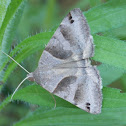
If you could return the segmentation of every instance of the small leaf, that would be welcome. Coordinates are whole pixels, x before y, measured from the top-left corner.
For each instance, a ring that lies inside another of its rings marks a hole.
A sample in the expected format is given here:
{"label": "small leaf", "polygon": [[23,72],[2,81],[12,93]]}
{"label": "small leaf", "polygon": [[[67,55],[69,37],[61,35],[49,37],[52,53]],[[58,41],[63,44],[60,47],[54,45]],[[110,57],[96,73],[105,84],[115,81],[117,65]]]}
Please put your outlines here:
{"label": "small leaf", "polygon": [[126,25],[126,15],[125,17],[126,11],[126,1],[124,0],[110,0],[110,1],[106,3],[96,7],[92,8],[88,11],[83,14],[86,16],[88,22],[91,29],[91,33],[93,34],[95,33],[107,31],[111,29],[120,27],[121,26]]}

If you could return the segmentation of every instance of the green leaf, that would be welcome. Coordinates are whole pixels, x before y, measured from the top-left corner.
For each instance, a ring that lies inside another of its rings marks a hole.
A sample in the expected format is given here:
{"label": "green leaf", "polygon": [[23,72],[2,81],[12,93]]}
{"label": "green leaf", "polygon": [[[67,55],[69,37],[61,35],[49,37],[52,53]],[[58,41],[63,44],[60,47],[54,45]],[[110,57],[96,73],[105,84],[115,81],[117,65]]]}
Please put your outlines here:
{"label": "green leaf", "polygon": [[1,27],[0,32],[0,47],[2,44],[4,35],[9,26],[8,25],[13,18],[15,14],[16,13],[18,8],[20,5],[22,1],[23,0],[12,0],[9,5],[7,9],[6,14]]}
{"label": "green leaf", "polygon": [[[87,10],[87,6],[89,9],[89,7],[93,8],[92,7],[100,5],[102,3],[104,3],[104,1],[100,0],[94,0],[96,1],[92,0],[82,0],[78,1],[75,5],[73,5],[71,10],[75,8],[79,8],[83,10]],[[106,0],[106,1],[107,1],[108,0]]]}
{"label": "green leaf", "polygon": [[3,126],[7,126],[9,121],[10,123],[12,120],[12,119],[7,117],[7,116],[1,114],[0,117],[0,125]]}
{"label": "green leaf", "polygon": [[124,74],[121,78],[122,85],[123,89],[122,91],[126,92],[126,74]]}
{"label": "green leaf", "polygon": [[[36,104],[42,106],[54,107],[54,101],[50,93],[41,87],[42,86],[36,85],[30,85],[32,86],[27,86],[27,87],[20,90],[16,92],[13,98],[13,100],[19,100],[27,102],[32,104]],[[126,95],[125,93],[121,93],[119,92],[120,90],[109,88],[105,88],[104,86],[103,91],[103,108],[114,108],[125,107],[126,105],[126,100],[125,102]],[[57,107],[73,107],[71,108],[75,107],[75,106],[64,100],[56,96],[55,95],[56,103]],[[6,106],[10,101],[10,96],[2,102],[0,106],[0,110],[2,110],[4,106]],[[110,103],[112,100],[112,104]],[[121,104],[118,104],[119,103]]]}
{"label": "green leaf", "polygon": [[[54,101],[52,97],[48,92],[38,85],[32,85],[27,87],[20,90],[14,95],[13,100],[19,100],[33,104],[39,105],[40,108],[14,125],[20,126],[35,125],[84,125],[88,126],[97,125],[103,126],[110,125],[121,125],[121,126],[126,124],[126,113],[125,115],[126,107],[126,93],[120,93],[120,90],[107,88],[103,87],[103,102],[102,113],[98,115],[89,114],[69,103],[60,98],[55,96],[57,104],[57,108],[53,109],[54,105]],[[107,37],[105,37],[94,35],[94,42],[96,46],[95,51],[95,55],[93,59],[103,63],[99,68],[101,75],[103,79],[103,84],[107,85],[121,77],[123,82],[125,82],[124,76],[122,78],[122,74],[126,69],[126,53],[125,55],[126,49],[126,43],[118,40]],[[85,16],[86,16],[91,29],[92,35],[99,32],[103,32],[104,35],[109,36],[109,31],[113,29],[121,27],[126,26],[126,1],[122,0],[112,0],[108,2],[97,7],[91,9],[87,12],[85,12]],[[12,24],[15,22],[16,25],[19,20],[18,20],[21,15],[23,8],[22,0],[12,0],[6,3],[6,9],[3,5],[3,14],[0,13],[1,21],[0,27],[1,25],[0,34],[0,42],[2,42],[0,45],[7,53],[10,48],[11,42],[5,41],[11,39],[12,41],[14,33],[11,37],[11,31],[16,29]],[[10,54],[16,61],[21,62],[26,58],[34,53],[38,51],[42,52],[45,46],[53,34],[53,32],[45,32],[28,38],[21,42]],[[3,78],[0,78],[5,82],[8,77],[17,65],[12,61],[8,66],[8,58],[4,63],[4,65],[1,61],[2,67],[0,64],[0,70],[7,67],[6,71]],[[10,102],[10,97],[7,97],[0,105],[0,111]],[[119,38],[117,34],[119,30],[113,34]],[[8,30],[9,24],[12,28],[12,30]],[[126,30],[124,28],[121,35],[126,36],[122,33]],[[95,7],[95,2],[91,5]],[[15,21],[13,23],[11,21]]]}
{"label": "green leaf", "polygon": [[[47,32],[43,33],[45,32],[38,34],[34,36],[30,37],[26,39],[16,46],[16,48],[11,52],[10,56],[17,55],[13,58],[18,62],[21,62],[22,61],[27,57],[37,51],[41,50],[41,52],[42,52],[45,46],[48,42],[52,36],[54,32],[49,32],[45,33]],[[12,61],[7,68],[5,73],[4,75],[3,82],[5,82],[10,74],[14,69],[17,65],[16,63]],[[7,60],[1,68],[2,69],[4,68],[8,61],[8,60]],[[9,60],[11,59],[7,58],[9,59]]]}
{"label": "green leaf", "polygon": [[[11,19],[7,25],[3,35],[3,37],[1,41],[2,41],[2,49],[4,52],[8,52],[11,48],[11,45],[13,41],[14,37],[16,33],[17,27],[19,23],[22,16],[23,11],[25,6],[25,2],[22,2],[19,6]],[[2,32],[2,29],[1,30]]]}
{"label": "green leaf", "polygon": [[91,8],[95,6],[97,6],[103,2],[102,0],[94,0],[96,1],[89,0],[90,2],[90,4]]}
{"label": "green leaf", "polygon": [[124,41],[118,40],[112,38],[104,37],[95,35],[93,36],[94,38],[94,44],[96,45],[95,48],[95,56],[92,58],[95,60],[109,65],[122,69],[126,70],[126,44]]}
{"label": "green leaf", "polygon": [[[10,4],[8,6],[6,14],[1,27],[0,32],[0,49],[5,52],[8,53],[10,51],[12,42],[13,42],[13,40],[16,30],[18,24],[22,14],[25,4],[26,3],[21,1],[23,0],[12,0]],[[6,58],[6,56],[5,55],[1,53],[1,50],[0,52],[0,68],[1,70],[4,62],[5,62]],[[2,69],[0,72],[0,77],[1,79],[4,75],[4,71]]]}
{"label": "green leaf", "polygon": [[3,84],[0,84],[0,93],[2,89],[3,88]]}
{"label": "green leaf", "polygon": [[20,121],[13,125],[16,126],[28,126],[28,125],[32,126],[37,125],[44,126],[48,125],[55,126],[73,126],[71,125],[78,126],[111,126],[121,126],[126,124],[126,113],[125,115],[126,108],[120,108],[112,109],[107,108],[102,110],[102,114],[96,115],[92,115],[85,112],[83,110],[71,108],[56,108],[54,111],[54,109],[46,111],[46,112],[40,109],[38,110],[41,112],[36,112],[32,114],[23,120]]}
{"label": "green leaf", "polygon": [[92,8],[88,11],[83,14],[86,16],[88,22],[91,29],[91,33],[93,34],[95,33],[107,31],[111,29],[120,27],[121,26],[126,25],[126,15],[125,17],[126,11],[126,1],[124,0],[112,0],[108,2],[103,4],[100,6],[99,6]]}
{"label": "green leaf", "polygon": [[1,26],[5,17],[5,16],[7,9],[8,5],[10,4],[11,0],[0,0],[0,29],[1,27]]}
{"label": "green leaf", "polygon": [[[81,124],[86,124],[84,123],[91,125],[94,121],[95,125],[102,125],[109,124],[113,122],[113,120],[117,122],[116,123],[119,121],[121,121],[122,125],[124,123],[126,123],[126,112],[125,114],[126,108],[126,93],[120,93],[120,90],[109,88],[105,88],[104,86],[103,91],[103,102],[102,113],[98,115],[93,115],[86,112],[82,110],[77,108],[73,108],[74,106],[64,100],[63,100],[60,98],[56,97],[57,107],[56,109],[46,110],[44,111],[43,109],[36,112],[32,115],[28,116],[23,120],[16,124],[16,126],[34,125],[34,124],[39,125],[40,123],[44,125],[49,125],[49,123],[53,125],[57,125],[62,123],[63,125],[72,124],[80,125]],[[29,103],[36,104],[42,106],[49,107],[49,106],[53,107],[54,106],[54,102],[53,99],[49,93],[38,85],[32,85],[17,91],[13,98],[13,99],[18,100],[25,101]],[[0,109],[2,109],[5,102],[9,101],[10,97],[9,97],[0,105]],[[105,120],[109,119],[108,124],[107,122],[103,123],[104,118]],[[66,108],[59,108],[61,107],[65,106],[64,107]],[[69,123],[68,122],[69,119]]]}
{"label": "green leaf", "polygon": [[103,86],[106,86],[110,84],[123,76],[124,72],[124,70],[120,69],[117,68],[106,64],[100,64],[102,65],[98,66],[98,70],[100,71],[101,79],[102,77],[102,82]]}
{"label": "green leaf", "polygon": [[[54,108],[55,103],[53,98],[51,94],[40,86],[38,85],[29,85],[31,86],[27,86],[27,87],[20,90],[16,92],[14,96],[13,95],[13,100],[19,100],[27,102],[32,104],[36,104],[42,106],[48,106]],[[65,101],[62,99],[56,96],[55,97],[56,101],[56,105],[58,106],[69,107],[73,107],[73,105],[68,103],[69,102]],[[0,112],[9,102],[10,104],[10,98],[12,96],[7,97],[0,105]]]}
{"label": "green leaf", "polygon": [[122,40],[126,40],[126,24],[125,26],[121,26],[121,27],[110,30],[103,33],[104,36],[108,36],[114,38],[121,39]]}
{"label": "green leaf", "polygon": [[50,25],[51,26],[50,24],[52,23],[53,19],[55,16],[53,15],[55,15],[56,1],[57,0],[49,1],[51,0],[47,0],[47,4],[46,15],[45,13],[46,16],[43,23],[44,23],[46,27],[47,24],[48,29]]}
{"label": "green leaf", "polygon": [[[117,67],[121,68],[126,69],[126,67],[125,62],[122,62],[124,58],[125,61],[125,54],[124,56],[125,48],[125,43],[124,43],[121,41],[114,40],[107,38],[98,36],[94,36],[95,44],[96,44],[95,55],[94,59],[103,63],[111,65]],[[125,12],[124,2],[118,0],[119,4],[117,7],[114,3],[116,3],[112,0],[112,1],[95,8],[90,10],[91,11],[86,12],[86,16],[89,22],[89,24],[91,27],[91,29],[97,30],[97,25],[93,25],[94,27],[93,29],[92,26],[90,23],[90,17],[92,17],[92,20],[96,21],[99,26],[103,27],[101,26],[105,26],[102,24],[100,25],[100,23],[98,20],[99,18],[103,20],[104,21],[105,19],[103,18],[107,18],[111,23],[112,20],[116,21],[115,20],[112,15],[116,13],[114,12],[118,11],[119,7],[122,7],[120,13],[121,13],[120,16],[124,10]],[[31,46],[29,45],[27,47],[27,52],[25,48],[22,53],[19,54],[19,57],[17,54],[18,59],[15,56],[15,60],[17,60],[20,62],[29,55],[33,53],[34,51],[31,50],[35,50],[35,47],[31,45],[33,45],[35,43],[31,44],[30,42]],[[92,16],[92,12],[93,14],[95,10],[96,15],[97,8],[98,9],[102,12],[101,13],[97,13],[102,15],[103,16],[95,19]],[[10,66],[14,66],[7,70],[4,77],[4,80],[5,82],[10,73],[15,67],[14,65],[10,65]],[[113,10],[115,9],[117,11],[113,11],[111,15],[108,15],[111,17],[109,18],[106,17],[107,13],[108,14],[110,7]],[[36,50],[36,51],[39,50],[41,45],[43,46],[42,44],[38,43],[40,44],[36,44]],[[120,18],[120,23],[123,24],[123,22],[124,18]],[[113,28],[116,25],[114,24],[113,23],[109,29]],[[108,6],[108,10],[102,9],[103,8],[107,8]],[[102,13],[106,13],[104,15],[100,14]],[[111,46],[112,44],[113,48],[112,50]],[[47,43],[47,42],[48,41],[44,42]],[[27,54],[27,55],[24,54],[28,53]],[[0,68],[3,69],[3,68],[4,67]],[[102,28],[103,29],[104,29],[104,27]],[[94,31],[97,32],[99,31]],[[114,42],[115,44],[112,43]],[[25,56],[20,56],[23,55]],[[102,49],[101,47],[102,45]],[[108,56],[109,54],[109,58]],[[13,62],[12,64],[14,64]],[[9,73],[8,71],[9,69]],[[102,20],[101,22],[102,23]],[[121,43],[118,43],[119,42]],[[5,67],[5,64],[4,65]]]}
{"label": "green leaf", "polygon": [[[126,52],[125,54],[126,48],[126,43],[122,41],[105,37],[99,36],[94,35],[94,42],[96,46],[95,51],[95,56],[93,58],[94,60],[99,61],[106,64],[120,68],[125,70],[126,68],[125,59],[126,61]],[[44,45],[47,44],[54,32],[44,32],[46,33],[41,33],[36,35],[29,38],[28,38],[22,42],[12,51],[11,55],[13,58],[13,55],[18,54],[14,57],[17,62],[20,62],[27,57],[37,51],[40,50],[42,51],[44,49]],[[3,79],[3,82],[5,82],[10,74],[14,69],[14,68],[18,65],[13,62],[11,62],[6,70],[6,72]],[[3,65],[5,66],[7,62]]]}

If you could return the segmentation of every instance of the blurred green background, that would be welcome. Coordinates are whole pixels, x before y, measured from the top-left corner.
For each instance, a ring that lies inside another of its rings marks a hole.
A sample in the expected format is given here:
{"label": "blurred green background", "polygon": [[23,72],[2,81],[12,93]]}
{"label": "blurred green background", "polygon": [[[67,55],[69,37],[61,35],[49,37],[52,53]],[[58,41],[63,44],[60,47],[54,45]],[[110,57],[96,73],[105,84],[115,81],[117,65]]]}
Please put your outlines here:
{"label": "blurred green background", "polygon": [[[16,27],[15,31],[14,39],[12,45],[12,49],[14,49],[16,45],[18,45],[21,41],[30,36],[36,35],[38,33],[46,31],[52,31],[56,29],[57,28],[64,17],[71,9],[75,8],[79,8],[83,11],[86,11],[93,7],[97,6],[110,0],[29,0],[26,3],[24,10],[17,28]],[[3,126],[8,126],[19,120],[25,116],[32,111],[34,111],[37,107],[37,105],[33,105],[26,103],[18,101],[14,101],[13,103],[8,104],[0,114],[0,125]],[[0,97],[0,101],[1,101],[7,97],[8,95],[12,94],[14,90],[22,80],[26,77],[26,73],[21,69],[18,66],[12,73],[9,77],[6,83],[2,89]],[[31,72],[34,71],[37,66],[38,61],[40,56],[42,52],[39,51],[39,52],[34,53],[36,54],[30,56],[21,63],[21,65],[29,71]],[[111,36],[113,34],[118,34],[119,39],[124,40],[125,40],[125,35],[121,36],[118,33],[119,29],[112,31],[106,32],[103,34],[107,35],[111,32]],[[112,87],[116,87],[122,89],[123,89],[121,83],[123,80],[118,80],[110,85]],[[25,81],[23,85],[20,87],[22,88],[28,85],[32,84],[32,82],[26,81]],[[120,29],[122,29],[121,26]]]}

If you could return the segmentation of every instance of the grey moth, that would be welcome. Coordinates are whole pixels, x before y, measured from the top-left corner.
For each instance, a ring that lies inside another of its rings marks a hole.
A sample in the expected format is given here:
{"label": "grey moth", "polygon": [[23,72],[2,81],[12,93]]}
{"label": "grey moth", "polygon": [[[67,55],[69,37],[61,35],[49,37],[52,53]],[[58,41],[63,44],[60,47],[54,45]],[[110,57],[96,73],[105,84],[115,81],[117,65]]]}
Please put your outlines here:
{"label": "grey moth", "polygon": [[94,50],[93,37],[91,36],[89,27],[85,18],[83,14],[80,9],[77,8],[69,12],[69,14],[65,17],[56,31],[47,45],[40,58],[37,69],[33,72],[29,74],[28,75],[29,80],[33,80],[37,82],[39,84],[45,89],[51,93],[62,98],[67,101],[88,112],[93,114],[97,114],[101,113],[102,101],[102,83],[101,78],[99,74],[99,72],[96,67],[91,65],[90,57],[94,57]]}

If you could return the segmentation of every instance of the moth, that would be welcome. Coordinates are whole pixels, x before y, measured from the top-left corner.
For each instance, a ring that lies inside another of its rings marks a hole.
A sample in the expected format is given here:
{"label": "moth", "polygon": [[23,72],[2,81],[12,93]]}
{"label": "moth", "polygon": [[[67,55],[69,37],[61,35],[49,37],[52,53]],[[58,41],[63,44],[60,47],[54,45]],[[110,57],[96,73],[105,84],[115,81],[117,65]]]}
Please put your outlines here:
{"label": "moth", "polygon": [[64,18],[60,25],[54,34],[43,52],[40,58],[37,69],[34,72],[30,73],[11,57],[7,54],[1,50],[0,51],[10,58],[11,59],[18,65],[28,73],[27,77],[20,83],[14,92],[11,97],[11,100],[17,90],[23,82],[27,79],[31,81],[35,81],[39,84],[45,89],[51,93],[73,104],[81,109],[93,114],[97,114],[101,113],[102,101],[102,83],[101,78],[99,72],[96,67],[97,66],[92,66],[91,63],[90,58],[94,56],[94,50],[93,37],[91,36],[89,27],[85,18],[83,14],[80,9],[77,8],[71,11],[70,11],[68,15]]}
{"label": "moth", "polygon": [[99,74],[99,72],[96,67],[91,65],[90,57],[94,57],[94,50],[93,37],[91,36],[89,27],[85,18],[83,14],[80,9],[77,8],[69,12],[69,14],[65,17],[56,31],[47,45],[40,58],[37,69],[33,72],[29,74],[28,75],[29,80],[31,80],[35,81],[39,84],[45,89],[51,93],[62,98],[67,101],[88,112],[93,114],[97,114],[101,113],[102,101],[102,83],[101,78]]}

